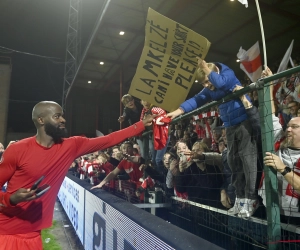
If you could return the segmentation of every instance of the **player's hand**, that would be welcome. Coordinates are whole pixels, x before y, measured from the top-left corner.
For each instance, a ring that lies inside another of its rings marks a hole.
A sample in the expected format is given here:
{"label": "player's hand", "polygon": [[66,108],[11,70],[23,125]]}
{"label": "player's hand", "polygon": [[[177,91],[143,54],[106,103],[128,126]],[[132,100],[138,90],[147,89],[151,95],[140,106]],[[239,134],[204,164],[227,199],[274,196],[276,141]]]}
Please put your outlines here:
{"label": "player's hand", "polygon": [[94,189],[98,188],[102,188],[106,183],[106,181],[102,180],[104,181],[102,181],[97,185],[92,187],[91,190]]}
{"label": "player's hand", "polygon": [[21,188],[18,190],[10,196],[10,201],[11,205],[16,205],[21,202],[30,201],[36,199],[35,190],[25,189],[26,188]]}
{"label": "player's hand", "polygon": [[143,121],[145,127],[148,126],[152,125],[153,119],[159,115],[146,115],[142,121]]}

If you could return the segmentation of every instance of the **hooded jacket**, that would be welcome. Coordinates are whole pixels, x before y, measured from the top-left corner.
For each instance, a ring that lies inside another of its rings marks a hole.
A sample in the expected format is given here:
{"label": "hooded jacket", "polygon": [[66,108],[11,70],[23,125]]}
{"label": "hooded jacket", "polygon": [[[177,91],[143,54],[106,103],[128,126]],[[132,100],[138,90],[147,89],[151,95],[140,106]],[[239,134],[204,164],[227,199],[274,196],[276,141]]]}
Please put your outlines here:
{"label": "hooded jacket", "polygon": [[[184,113],[189,112],[209,102],[219,100],[225,97],[226,95],[231,94],[236,85],[241,85],[239,81],[236,77],[234,73],[230,68],[225,65],[221,63],[215,63],[220,70],[220,74],[213,71],[207,76],[209,80],[215,87],[214,91],[207,88],[203,88],[203,90],[193,97],[186,101],[179,106],[186,112]],[[219,107],[219,113],[225,127],[228,127],[240,124],[242,122],[248,118],[244,107],[242,103],[239,98],[231,100],[227,102],[222,103]],[[248,96],[246,97],[250,100]]]}

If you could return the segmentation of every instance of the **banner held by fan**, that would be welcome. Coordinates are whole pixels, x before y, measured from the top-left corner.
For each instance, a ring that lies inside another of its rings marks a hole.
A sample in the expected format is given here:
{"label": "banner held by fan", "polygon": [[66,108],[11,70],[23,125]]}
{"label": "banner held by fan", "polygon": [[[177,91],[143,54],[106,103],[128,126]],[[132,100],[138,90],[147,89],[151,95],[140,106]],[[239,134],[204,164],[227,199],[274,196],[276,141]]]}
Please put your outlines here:
{"label": "banner held by fan", "polygon": [[196,57],[205,58],[211,43],[204,37],[197,33],[149,8],[147,18],[145,29],[145,42],[141,57],[134,77],[129,90],[129,94],[140,99],[147,101],[156,106],[160,107],[169,112],[175,110],[185,100],[192,85],[195,79],[195,74],[197,67],[197,61]]}

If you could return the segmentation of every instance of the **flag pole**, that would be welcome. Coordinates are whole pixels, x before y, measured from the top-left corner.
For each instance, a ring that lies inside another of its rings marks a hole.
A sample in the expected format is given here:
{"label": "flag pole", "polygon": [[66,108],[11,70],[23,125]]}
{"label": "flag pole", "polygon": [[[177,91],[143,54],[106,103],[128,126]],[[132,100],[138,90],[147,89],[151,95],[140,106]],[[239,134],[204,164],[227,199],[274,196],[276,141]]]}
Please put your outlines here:
{"label": "flag pole", "polygon": [[[268,225],[267,230],[268,240],[272,241],[282,237],[281,236],[280,217],[278,215],[280,213],[278,196],[275,191],[277,188],[277,180],[276,173],[269,168],[265,164],[264,169],[265,178],[266,202],[267,219]],[[269,130],[267,124],[271,124],[272,129],[272,120],[270,112],[271,108],[271,100],[273,100],[272,93],[266,90],[271,87],[265,88],[258,91],[258,95],[259,103],[262,107],[259,111],[260,116],[265,118],[263,122],[261,119],[261,133],[264,134]],[[255,0],[257,8],[259,19],[262,38],[264,57],[264,68],[267,69],[267,62],[265,40],[263,27],[261,15],[258,0]],[[263,151],[274,150],[274,146],[268,142],[273,141],[273,137],[271,132],[271,136],[265,135],[265,140],[262,140]],[[276,250],[281,249],[279,244],[275,244],[273,245],[269,244],[268,249],[272,250]]]}
{"label": "flag pole", "polygon": [[259,5],[258,0],[255,0],[258,14],[260,26],[262,39],[263,46],[264,62],[264,67],[266,70],[267,64],[266,48],[265,42],[265,39],[263,26],[261,14]]}

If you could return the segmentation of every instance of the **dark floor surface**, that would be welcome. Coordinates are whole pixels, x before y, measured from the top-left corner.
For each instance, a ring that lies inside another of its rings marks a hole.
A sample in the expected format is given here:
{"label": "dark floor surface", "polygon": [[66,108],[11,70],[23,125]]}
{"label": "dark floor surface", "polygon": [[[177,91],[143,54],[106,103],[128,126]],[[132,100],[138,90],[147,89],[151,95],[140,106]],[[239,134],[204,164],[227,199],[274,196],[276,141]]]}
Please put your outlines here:
{"label": "dark floor surface", "polygon": [[57,200],[55,204],[54,213],[53,219],[57,222],[57,227],[54,228],[51,232],[56,238],[58,244],[61,246],[62,250],[84,250],[84,248],[76,234],[76,233],[73,227],[62,206],[60,202]]}

